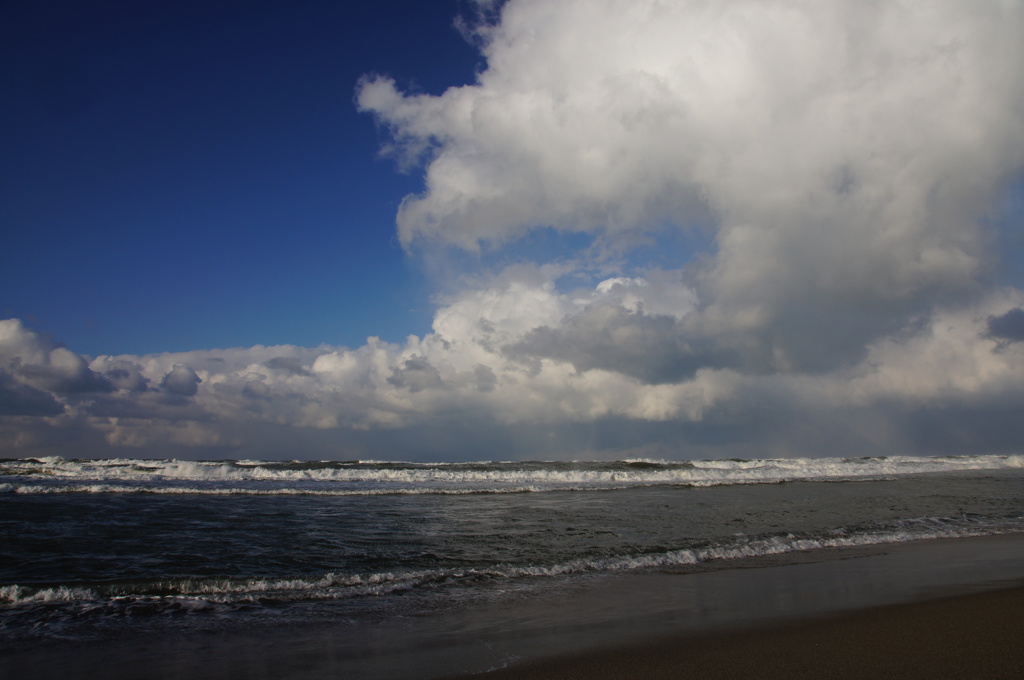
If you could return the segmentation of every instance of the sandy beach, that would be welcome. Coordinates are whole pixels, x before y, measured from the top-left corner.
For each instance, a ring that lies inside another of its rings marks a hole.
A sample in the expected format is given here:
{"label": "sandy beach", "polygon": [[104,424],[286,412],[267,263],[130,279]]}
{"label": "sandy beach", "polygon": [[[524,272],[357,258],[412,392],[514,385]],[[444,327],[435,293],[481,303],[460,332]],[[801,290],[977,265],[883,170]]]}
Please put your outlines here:
{"label": "sandy beach", "polygon": [[488,680],[623,680],[627,678],[733,680],[752,678],[773,679],[930,679],[1024,679],[1024,586],[1008,589],[891,606],[798,622],[702,635],[667,638],[626,647],[536,661],[476,676]]}

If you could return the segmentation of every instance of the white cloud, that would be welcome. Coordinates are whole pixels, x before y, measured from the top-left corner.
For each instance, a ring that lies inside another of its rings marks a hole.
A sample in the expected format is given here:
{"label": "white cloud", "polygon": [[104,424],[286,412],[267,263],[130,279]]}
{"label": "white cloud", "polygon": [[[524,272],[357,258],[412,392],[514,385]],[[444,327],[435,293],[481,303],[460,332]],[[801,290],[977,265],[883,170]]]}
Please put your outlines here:
{"label": "white cloud", "polygon": [[[359,349],[260,347],[135,357],[100,357],[91,362],[96,375],[138,367],[139,375],[117,391],[24,393],[23,417],[48,394],[67,406],[68,412],[39,411],[60,432],[79,430],[108,446],[141,449],[236,447],[245,452],[263,445],[265,427],[286,427],[302,442],[302,432],[337,431],[339,443],[365,432],[414,432],[433,427],[513,433],[522,428],[582,429],[608,421],[686,425],[691,439],[728,425],[736,431],[716,452],[748,455],[755,439],[776,453],[812,453],[797,438],[822,428],[833,431],[844,413],[847,423],[871,420],[871,427],[857,435],[876,442],[909,444],[898,413],[944,409],[967,413],[972,409],[1024,401],[1024,344],[989,337],[990,318],[1000,318],[1024,305],[1024,292],[1000,290],[977,304],[940,311],[911,331],[890,335],[869,346],[864,362],[825,373],[746,373],[727,366],[690,366],[681,374],[670,361],[688,362],[688,356],[658,356],[657,348],[681,336],[677,320],[668,316],[649,316],[605,299],[620,283],[601,282],[589,295],[556,293],[550,281],[511,281],[499,277],[493,288],[470,291],[438,310],[435,332],[397,345],[373,339]],[[550,332],[569,338],[594,323],[589,343],[582,334],[565,344],[565,355],[539,347],[537,323],[548,323]],[[41,351],[39,337],[23,329],[19,351],[30,357]],[[522,305],[532,310],[532,322],[515,325],[506,314]],[[25,439],[25,429],[8,425],[0,434],[10,446],[16,434],[37,447],[37,439]],[[632,446],[647,445],[665,435],[634,430]],[[545,455],[574,455],[571,443],[559,438],[561,449]],[[687,440],[659,444],[677,455]],[[190,389],[167,390],[172,375]],[[6,365],[15,365],[20,355],[3,355]],[[481,457],[470,448],[450,455]],[[651,372],[661,365],[669,379]],[[416,442],[406,442],[407,451],[416,451]],[[793,418],[800,420],[800,429],[792,431]],[[652,289],[633,280],[635,289]]]}
{"label": "white cloud", "polygon": [[358,102],[389,128],[395,152],[426,159],[425,191],[406,198],[398,215],[399,237],[409,249],[443,242],[469,249],[511,241],[540,225],[610,237],[655,230],[665,224],[714,226],[717,250],[694,275],[702,312],[687,322],[688,332],[733,349],[748,370],[826,370],[862,359],[865,347],[897,322],[943,299],[976,294],[985,271],[987,235],[982,225],[995,198],[1024,160],[1024,5],[1005,2],[812,2],[804,0],[663,3],[655,0],[513,0],[504,5],[500,22],[485,28],[487,66],[476,84],[451,89],[439,96],[401,94],[386,76],[363,83]]}
{"label": "white cloud", "polygon": [[[892,179],[926,192],[963,166],[989,174],[1019,161],[1021,87],[1014,64],[1019,64],[1021,7],[1014,3],[757,2],[739,0],[727,3],[594,0],[514,0],[505,5],[501,23],[490,28],[485,54],[488,65],[476,85],[453,88],[440,96],[402,95],[386,77],[363,84],[358,102],[392,128],[397,147],[413,152],[432,147],[425,194],[408,198],[399,216],[400,234],[406,244],[422,236],[472,247],[477,240],[504,240],[544,223],[587,231],[647,228],[665,215],[684,222],[694,207],[690,198],[704,197],[732,223],[789,215],[797,205],[800,213],[831,212],[838,201],[870,204],[899,202]],[[943,191],[990,191],[984,175]],[[907,217],[922,207],[917,194],[890,209]],[[815,198],[834,205],[814,206]]]}
{"label": "white cloud", "polygon": [[20,383],[35,389],[60,394],[69,394],[112,391],[113,387],[108,380],[92,371],[82,357],[26,328],[18,319],[0,320],[0,369]]}

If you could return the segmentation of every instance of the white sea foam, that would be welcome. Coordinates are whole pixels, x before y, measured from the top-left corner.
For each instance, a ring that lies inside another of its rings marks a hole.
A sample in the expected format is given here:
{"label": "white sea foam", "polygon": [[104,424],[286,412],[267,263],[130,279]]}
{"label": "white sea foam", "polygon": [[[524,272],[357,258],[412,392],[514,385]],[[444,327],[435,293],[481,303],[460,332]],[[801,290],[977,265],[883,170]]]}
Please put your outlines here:
{"label": "white sea foam", "polygon": [[0,586],[0,605],[20,605],[62,602],[71,602],[96,599],[98,595],[95,591],[88,589],[63,586],[33,590],[18,585]]}
{"label": "white sea foam", "polygon": [[147,460],[128,459],[72,460],[56,457],[0,461],[0,492],[27,493],[222,493],[344,495],[496,493],[534,492],[554,490],[598,490],[660,485],[706,486],[804,481],[843,481],[870,480],[922,473],[1024,469],[1024,454],[940,457],[816,458],[684,461],[629,460],[610,463],[596,462],[554,463],[458,463],[430,464],[371,462],[299,462]]}
{"label": "white sea foam", "polygon": [[1005,520],[999,524],[977,524],[948,518],[919,518],[888,527],[853,532],[841,528],[815,535],[784,535],[752,538],[741,536],[714,545],[642,554],[578,559],[546,565],[497,565],[487,568],[458,568],[353,574],[328,573],[310,578],[232,580],[228,579],[190,579],[137,584],[138,592],[128,592],[116,586],[104,593],[93,589],[62,586],[35,590],[17,585],[0,587],[0,607],[6,608],[55,603],[82,603],[104,601],[115,605],[145,602],[157,606],[173,606],[197,611],[212,605],[235,605],[264,601],[287,602],[338,600],[370,596],[381,596],[437,584],[567,576],[578,574],[622,572],[683,567],[713,563],[727,566],[731,561],[834,548],[874,546],[944,538],[962,538],[1024,531],[1024,518]]}

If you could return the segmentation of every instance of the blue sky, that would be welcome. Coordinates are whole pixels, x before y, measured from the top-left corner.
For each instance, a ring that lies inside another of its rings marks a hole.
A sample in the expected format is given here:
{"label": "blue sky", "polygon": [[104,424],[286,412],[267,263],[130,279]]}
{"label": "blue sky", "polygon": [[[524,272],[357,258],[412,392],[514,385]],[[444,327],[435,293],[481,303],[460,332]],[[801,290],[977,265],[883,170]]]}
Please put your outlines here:
{"label": "blue sky", "polygon": [[358,80],[367,73],[390,72],[408,87],[432,93],[472,80],[481,56],[454,30],[457,2],[351,3],[248,3],[244,2],[110,3],[41,2],[6,5],[0,42],[3,62],[1,220],[7,237],[0,268],[0,309],[5,317],[19,317],[84,353],[138,353],[279,343],[360,345],[369,334],[395,340],[429,330],[429,297],[420,266],[405,255],[393,237],[395,209],[403,196],[420,188],[417,174],[399,174],[393,162],[378,158],[380,139],[371,116],[358,112],[352,101]]}
{"label": "blue sky", "polygon": [[0,454],[130,457],[460,459],[874,455],[1016,451],[1024,393],[1024,5],[993,0],[923,4],[741,0],[724,3],[642,0],[422,0],[387,4],[194,2],[7,3],[0,12],[0,225]]}

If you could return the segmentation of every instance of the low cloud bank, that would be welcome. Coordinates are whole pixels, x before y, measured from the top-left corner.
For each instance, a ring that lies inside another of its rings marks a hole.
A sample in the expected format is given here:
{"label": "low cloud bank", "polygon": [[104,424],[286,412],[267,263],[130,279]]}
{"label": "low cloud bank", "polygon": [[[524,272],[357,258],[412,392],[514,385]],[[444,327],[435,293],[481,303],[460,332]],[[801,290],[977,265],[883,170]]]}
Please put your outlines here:
{"label": "low cloud bank", "polygon": [[[652,313],[607,298],[623,283],[568,295],[539,277],[534,281],[512,278],[464,294],[438,309],[433,333],[395,345],[372,339],[360,348],[275,346],[150,355],[87,358],[55,345],[15,320],[0,321],[0,440],[8,454],[113,455],[227,455],[284,458],[414,458],[605,457],[633,451],[660,456],[954,453],[958,445],[1000,451],[1022,433],[1018,418],[1004,418],[994,431],[992,413],[1017,411],[1024,403],[1024,342],[992,335],[993,320],[1013,316],[1024,304],[1022,292],[1005,289],[974,305],[944,310],[869,345],[863,360],[830,372],[749,372],[728,364],[727,355],[713,368],[695,362],[699,351],[680,339],[682,317]],[[942,444],[935,434],[954,421],[957,436]],[[635,278],[627,285],[644,290]]]}

